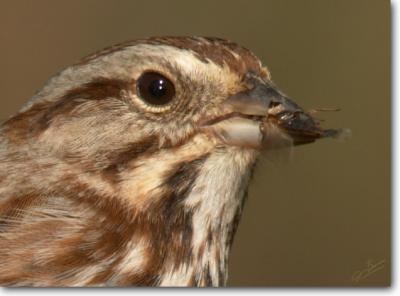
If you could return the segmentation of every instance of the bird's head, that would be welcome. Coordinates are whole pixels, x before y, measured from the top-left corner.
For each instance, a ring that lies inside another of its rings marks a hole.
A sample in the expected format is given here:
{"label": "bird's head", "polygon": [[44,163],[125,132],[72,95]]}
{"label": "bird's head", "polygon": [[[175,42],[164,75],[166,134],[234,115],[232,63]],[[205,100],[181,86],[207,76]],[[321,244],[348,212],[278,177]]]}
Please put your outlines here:
{"label": "bird's head", "polygon": [[232,42],[216,38],[163,37],[138,40],[111,47],[88,57],[54,77],[27,105],[23,110],[30,110],[30,115],[38,115],[29,122],[29,131],[50,144],[44,146],[67,153],[86,155],[103,154],[110,149],[115,151],[133,143],[141,143],[147,147],[170,148],[191,141],[201,134],[203,140],[212,142],[215,147],[234,147],[259,150],[278,146],[311,142],[318,138],[334,134],[333,130],[322,130],[313,118],[279,91],[273,83],[269,72],[250,51]]}
{"label": "bird's head", "polygon": [[[250,51],[232,42],[216,38],[176,37],[164,37],[136,40],[111,47],[87,57],[50,79],[43,89],[30,100],[18,114],[5,123],[3,129],[10,143],[22,144],[29,143],[28,153],[35,158],[54,158],[68,164],[76,165],[85,173],[99,172],[116,183],[132,182],[138,173],[138,162],[153,160],[157,162],[157,167],[141,172],[141,179],[159,179],[141,191],[145,195],[162,184],[162,180],[175,171],[179,164],[191,161],[213,153],[234,152],[240,156],[235,162],[254,163],[260,150],[310,142],[322,137],[333,135],[336,131],[320,129],[319,123],[278,90],[271,80],[270,73]],[[133,185],[129,185],[127,190],[131,190]]]}

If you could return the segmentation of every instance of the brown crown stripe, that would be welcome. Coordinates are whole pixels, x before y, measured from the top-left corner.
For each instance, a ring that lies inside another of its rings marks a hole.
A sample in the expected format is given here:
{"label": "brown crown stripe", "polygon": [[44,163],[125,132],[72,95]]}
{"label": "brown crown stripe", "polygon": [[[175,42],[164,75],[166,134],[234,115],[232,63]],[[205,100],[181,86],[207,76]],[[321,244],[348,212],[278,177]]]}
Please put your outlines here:
{"label": "brown crown stripe", "polygon": [[[249,50],[231,41],[214,37],[149,37],[151,38],[133,40],[111,46],[88,56],[82,59],[78,64],[83,65],[89,63],[93,60],[98,58],[124,49],[128,47],[140,44],[156,45],[165,45],[174,47],[179,49],[190,50],[202,61],[206,63],[210,60],[215,63],[221,66],[225,64],[234,71],[242,75],[244,75],[250,71],[263,75],[266,74],[262,68],[257,57]],[[231,53],[233,52],[240,57],[240,61]]]}

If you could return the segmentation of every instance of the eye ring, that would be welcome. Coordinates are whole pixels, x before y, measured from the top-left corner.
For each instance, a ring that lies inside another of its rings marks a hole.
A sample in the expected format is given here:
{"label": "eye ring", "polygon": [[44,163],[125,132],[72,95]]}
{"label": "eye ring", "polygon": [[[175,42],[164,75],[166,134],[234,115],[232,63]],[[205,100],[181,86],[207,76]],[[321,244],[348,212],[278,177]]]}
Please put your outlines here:
{"label": "eye ring", "polygon": [[155,106],[161,106],[166,105],[171,102],[175,95],[175,87],[173,83],[169,79],[163,75],[157,72],[152,71],[148,71],[141,74],[141,75],[137,80],[136,87],[138,96],[140,99],[148,104]]}

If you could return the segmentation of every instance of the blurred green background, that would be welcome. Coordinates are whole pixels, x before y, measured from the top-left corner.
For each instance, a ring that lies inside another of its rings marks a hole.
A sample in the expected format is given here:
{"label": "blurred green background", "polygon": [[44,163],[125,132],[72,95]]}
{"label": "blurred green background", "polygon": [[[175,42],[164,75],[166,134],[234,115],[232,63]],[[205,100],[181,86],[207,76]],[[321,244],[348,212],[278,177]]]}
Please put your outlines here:
{"label": "blurred green background", "polygon": [[[203,35],[229,38],[251,49],[268,66],[277,85],[306,109],[318,107],[340,107],[343,111],[319,114],[326,120],[325,127],[350,127],[353,135],[350,141],[325,140],[314,144],[295,148],[291,161],[281,163],[268,160],[262,161],[258,167],[249,192],[249,197],[231,255],[229,284],[235,286],[385,286],[390,284],[390,233],[391,208],[390,139],[390,0],[330,0],[154,1],[104,1],[100,0],[60,1],[42,0],[38,1],[2,0],[0,4],[0,119],[4,119],[14,113],[53,74],[90,53],[117,42],[154,35]],[[353,274],[383,260],[384,268],[357,282],[352,280]]]}

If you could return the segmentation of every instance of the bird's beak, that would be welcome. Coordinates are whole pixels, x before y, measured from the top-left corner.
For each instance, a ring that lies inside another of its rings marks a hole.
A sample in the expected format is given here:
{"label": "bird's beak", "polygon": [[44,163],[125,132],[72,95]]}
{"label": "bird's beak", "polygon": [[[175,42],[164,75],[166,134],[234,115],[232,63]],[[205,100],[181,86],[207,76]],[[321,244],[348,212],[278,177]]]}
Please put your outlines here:
{"label": "bird's beak", "polygon": [[225,115],[214,120],[208,127],[212,129],[213,133],[221,139],[227,144],[261,149],[278,148],[284,146],[304,144],[313,142],[317,139],[336,136],[341,130],[325,129],[321,128],[319,122],[308,113],[301,108],[293,101],[284,95],[272,84],[256,78],[249,78],[250,89],[233,95],[226,100],[223,105]]}

